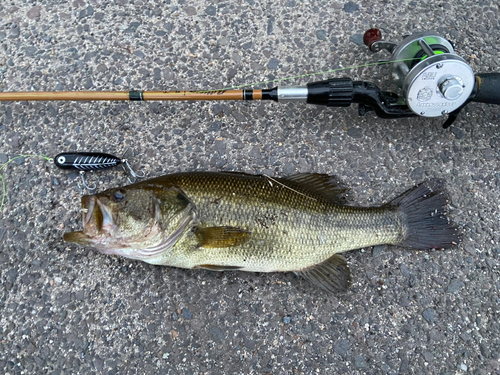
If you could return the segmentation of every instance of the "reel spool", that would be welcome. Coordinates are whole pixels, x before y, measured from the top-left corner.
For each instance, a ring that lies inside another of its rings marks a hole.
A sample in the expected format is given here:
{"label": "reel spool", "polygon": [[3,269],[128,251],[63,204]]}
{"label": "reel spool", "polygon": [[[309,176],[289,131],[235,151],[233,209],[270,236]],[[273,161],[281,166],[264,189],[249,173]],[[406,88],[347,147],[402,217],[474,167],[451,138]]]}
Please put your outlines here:
{"label": "reel spool", "polygon": [[453,47],[449,41],[433,32],[421,32],[405,37],[399,44],[383,41],[380,31],[376,29],[369,29],[364,36],[364,42],[372,52],[378,52],[384,48],[392,54],[391,59],[396,62],[391,63],[390,68],[392,78],[395,84],[402,89],[407,105],[415,114],[425,117],[435,117],[448,114],[458,109],[469,99],[475,84],[475,77],[471,68],[462,58],[455,54]]}

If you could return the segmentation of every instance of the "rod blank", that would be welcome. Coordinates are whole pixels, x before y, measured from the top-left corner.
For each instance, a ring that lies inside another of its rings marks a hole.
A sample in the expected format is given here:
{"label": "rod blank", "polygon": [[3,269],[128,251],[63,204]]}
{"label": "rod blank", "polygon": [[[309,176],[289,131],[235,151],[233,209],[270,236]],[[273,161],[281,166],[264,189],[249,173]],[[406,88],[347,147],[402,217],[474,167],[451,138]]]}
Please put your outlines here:
{"label": "rod blank", "polygon": [[194,101],[203,100],[207,101],[222,100],[262,100],[262,90],[219,90],[217,91],[98,91],[46,92],[0,92],[0,101],[124,101],[133,100],[156,101]]}

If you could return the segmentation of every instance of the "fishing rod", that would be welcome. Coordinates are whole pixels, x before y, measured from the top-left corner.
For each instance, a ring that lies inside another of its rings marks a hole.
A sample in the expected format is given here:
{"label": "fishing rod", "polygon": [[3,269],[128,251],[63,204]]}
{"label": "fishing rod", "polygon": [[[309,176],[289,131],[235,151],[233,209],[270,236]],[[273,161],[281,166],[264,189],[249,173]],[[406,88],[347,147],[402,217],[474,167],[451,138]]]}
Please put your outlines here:
{"label": "fishing rod", "polygon": [[303,102],[331,107],[347,107],[354,103],[359,105],[358,113],[362,116],[372,111],[381,118],[426,117],[449,116],[442,127],[447,128],[453,123],[464,106],[472,101],[493,104],[500,104],[500,73],[485,73],[475,74],[465,60],[456,54],[450,41],[432,32],[420,32],[405,37],[398,43],[383,41],[381,32],[377,29],[370,29],[364,33],[363,41],[372,52],[387,51],[392,54],[390,60],[367,65],[390,64],[390,84],[395,84],[403,95],[382,90],[373,83],[362,81],[354,81],[349,78],[335,78],[309,83],[305,86],[277,87],[266,89],[240,89],[234,88],[204,91],[98,91],[48,92],[0,92],[0,101],[173,101],[256,100],[270,100],[280,102]]}

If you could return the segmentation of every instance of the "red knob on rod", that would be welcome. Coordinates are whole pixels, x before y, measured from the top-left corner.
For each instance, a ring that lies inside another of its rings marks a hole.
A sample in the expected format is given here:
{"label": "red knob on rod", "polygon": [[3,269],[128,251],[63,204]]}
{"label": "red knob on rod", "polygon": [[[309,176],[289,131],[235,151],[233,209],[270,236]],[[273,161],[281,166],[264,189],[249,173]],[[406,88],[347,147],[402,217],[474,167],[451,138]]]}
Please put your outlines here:
{"label": "red knob on rod", "polygon": [[370,48],[370,50],[373,43],[381,40],[382,39],[382,35],[379,29],[373,28],[371,28],[364,33],[363,40],[364,44]]}

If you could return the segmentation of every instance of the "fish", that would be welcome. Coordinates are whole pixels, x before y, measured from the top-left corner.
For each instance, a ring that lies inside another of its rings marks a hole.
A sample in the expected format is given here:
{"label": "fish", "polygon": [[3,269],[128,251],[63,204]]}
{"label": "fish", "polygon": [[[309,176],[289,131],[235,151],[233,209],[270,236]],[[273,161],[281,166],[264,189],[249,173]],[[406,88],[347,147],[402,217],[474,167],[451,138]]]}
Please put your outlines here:
{"label": "fish", "polygon": [[92,195],[86,195],[81,198],[83,230],[64,234],[63,240],[94,248],[104,254],[120,256],[153,264],[190,269],[205,269],[217,271],[234,270],[254,272],[294,272],[320,288],[330,293],[346,292],[352,283],[351,273],[345,258],[339,253],[379,245],[391,245],[416,249],[445,249],[457,245],[461,238],[457,227],[448,217],[448,197],[440,181],[432,180],[424,181],[384,205],[369,207],[358,206],[350,201],[351,191],[337,177],[324,174],[309,173],[279,178],[235,172],[180,172],[143,181],[123,187],[114,188]]}

